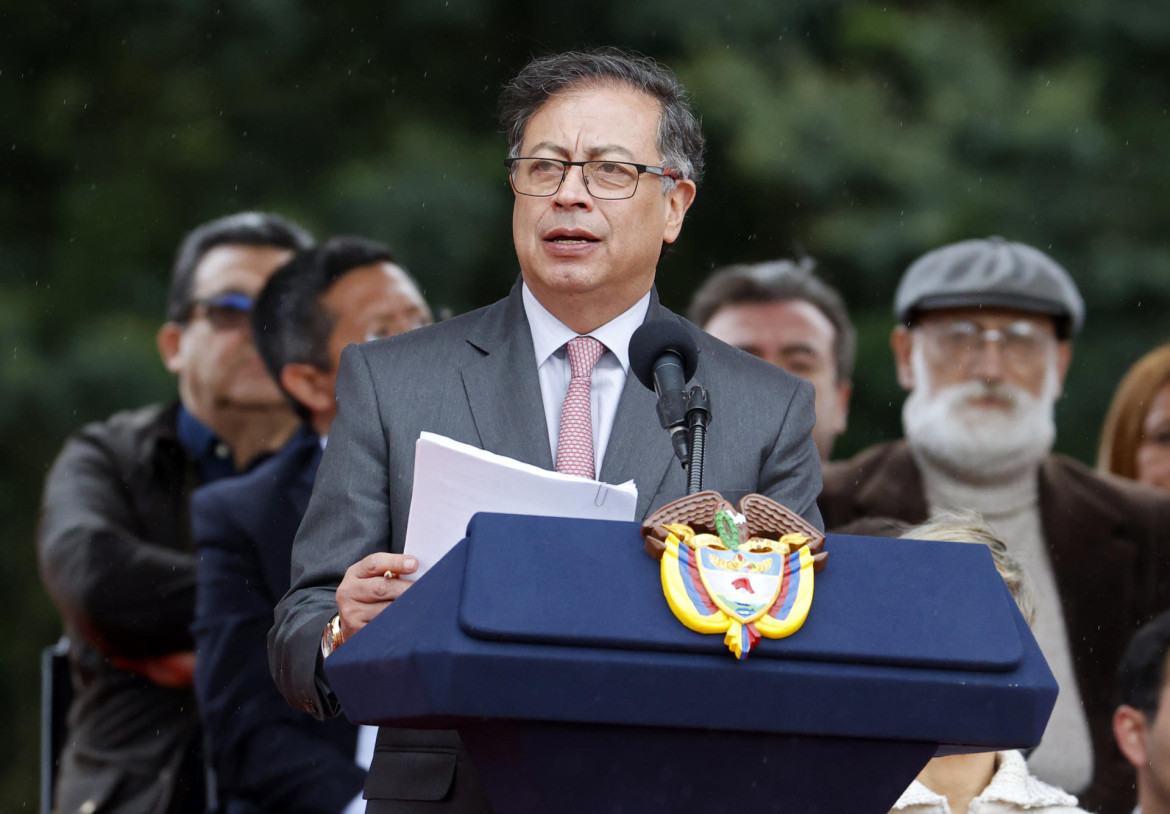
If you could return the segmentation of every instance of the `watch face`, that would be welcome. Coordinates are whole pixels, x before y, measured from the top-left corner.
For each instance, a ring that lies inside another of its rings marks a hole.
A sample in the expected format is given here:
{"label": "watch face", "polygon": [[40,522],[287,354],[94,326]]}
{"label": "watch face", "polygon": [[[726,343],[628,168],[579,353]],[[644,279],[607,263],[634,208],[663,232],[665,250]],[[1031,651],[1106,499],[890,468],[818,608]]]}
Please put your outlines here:
{"label": "watch face", "polygon": [[336,616],[326,624],[323,633],[321,643],[321,652],[323,658],[328,657],[336,648],[340,634],[339,616]]}

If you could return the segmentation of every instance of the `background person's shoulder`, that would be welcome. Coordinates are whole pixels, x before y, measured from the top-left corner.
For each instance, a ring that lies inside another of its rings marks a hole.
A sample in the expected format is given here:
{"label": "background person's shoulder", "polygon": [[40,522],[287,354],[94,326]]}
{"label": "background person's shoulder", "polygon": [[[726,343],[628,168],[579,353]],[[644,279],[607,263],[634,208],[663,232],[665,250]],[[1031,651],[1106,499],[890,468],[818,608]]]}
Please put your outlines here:
{"label": "background person's shoulder", "polygon": [[[1155,512],[1170,517],[1170,493],[1114,474],[1095,469],[1065,455],[1053,454],[1046,459],[1043,466],[1049,481],[1063,488],[1082,490],[1123,511]],[[1170,528],[1166,528],[1166,534],[1170,538]]]}

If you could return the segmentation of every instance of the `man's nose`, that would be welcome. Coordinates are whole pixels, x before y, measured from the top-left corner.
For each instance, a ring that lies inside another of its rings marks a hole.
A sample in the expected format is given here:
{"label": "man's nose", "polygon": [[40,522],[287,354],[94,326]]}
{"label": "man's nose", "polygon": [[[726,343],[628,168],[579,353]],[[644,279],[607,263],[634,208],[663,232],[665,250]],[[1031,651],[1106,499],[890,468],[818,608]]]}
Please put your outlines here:
{"label": "man's nose", "polygon": [[984,335],[976,353],[974,368],[975,377],[989,383],[996,383],[1002,381],[1004,372],[1004,362],[1002,340],[998,337],[991,337]]}
{"label": "man's nose", "polygon": [[554,203],[564,207],[580,206],[586,208],[591,208],[594,200],[588,190],[584,175],[584,167],[576,166],[569,166],[557,192],[554,197]]}

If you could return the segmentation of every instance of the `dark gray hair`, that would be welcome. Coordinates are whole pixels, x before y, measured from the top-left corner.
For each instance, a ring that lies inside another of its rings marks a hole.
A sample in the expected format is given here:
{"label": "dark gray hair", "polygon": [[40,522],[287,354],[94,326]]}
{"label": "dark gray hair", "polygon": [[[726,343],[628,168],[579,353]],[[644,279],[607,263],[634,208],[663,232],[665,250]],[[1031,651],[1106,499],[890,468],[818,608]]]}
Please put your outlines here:
{"label": "dark gray hair", "polygon": [[195,272],[205,255],[215,248],[226,245],[238,245],[268,247],[298,251],[309,249],[314,245],[313,236],[302,227],[276,214],[257,212],[244,212],[222,217],[199,226],[186,235],[177,252],[172,271],[172,276],[167,303],[167,320],[183,323],[190,317],[192,307],[191,294],[194,286]]}
{"label": "dark gray hair", "polygon": [[[647,94],[659,102],[661,109],[657,138],[657,144],[664,166],[676,170],[682,178],[698,182],[702,175],[704,141],[699,122],[689,104],[689,94],[669,69],[651,58],[611,47],[587,51],[573,51],[541,57],[530,62],[503,90],[498,105],[499,118],[508,138],[510,158],[518,155],[528,121],[550,97],[568,90],[592,84],[624,84]],[[663,182],[674,183],[664,177]]]}
{"label": "dark gray hair", "polygon": [[720,308],[731,305],[780,302],[796,300],[807,301],[823,313],[834,326],[834,350],[838,382],[850,381],[855,360],[856,332],[840,294],[815,274],[816,262],[806,257],[796,262],[781,260],[751,265],[745,264],[731,265],[716,271],[695,294],[687,314],[690,320],[701,327],[705,326]]}
{"label": "dark gray hair", "polygon": [[1168,676],[1168,655],[1170,651],[1170,611],[1165,611],[1138,630],[1131,640],[1120,664],[1116,681],[1117,703],[1128,705],[1143,712],[1151,720],[1158,714],[1160,698]]}

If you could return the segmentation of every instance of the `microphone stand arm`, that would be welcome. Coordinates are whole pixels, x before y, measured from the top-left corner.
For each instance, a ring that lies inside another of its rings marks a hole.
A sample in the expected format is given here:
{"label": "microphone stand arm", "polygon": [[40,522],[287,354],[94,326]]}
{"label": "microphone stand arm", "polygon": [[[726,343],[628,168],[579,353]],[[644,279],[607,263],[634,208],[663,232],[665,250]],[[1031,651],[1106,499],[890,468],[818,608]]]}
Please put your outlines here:
{"label": "microphone stand arm", "polygon": [[710,398],[707,390],[700,385],[694,385],[687,394],[686,420],[690,451],[689,461],[687,465],[688,479],[687,494],[694,494],[703,491],[706,435],[707,426],[711,420]]}

